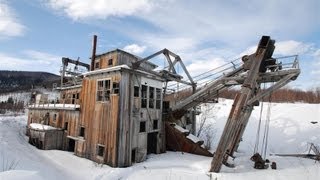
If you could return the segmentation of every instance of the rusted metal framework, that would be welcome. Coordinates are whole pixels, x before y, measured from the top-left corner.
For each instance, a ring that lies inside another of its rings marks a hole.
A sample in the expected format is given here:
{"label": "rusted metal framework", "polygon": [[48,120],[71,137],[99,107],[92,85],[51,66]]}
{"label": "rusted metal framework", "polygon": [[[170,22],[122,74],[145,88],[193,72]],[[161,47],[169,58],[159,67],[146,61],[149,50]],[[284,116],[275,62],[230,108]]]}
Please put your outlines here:
{"label": "rusted metal framework", "polygon": [[[68,65],[70,64],[74,64],[77,70],[78,66],[80,66],[85,67],[88,72],[90,69],[90,65],[79,61],[79,59],[75,60],[69,58],[63,57],[62,58],[62,62],[61,79],[61,84],[60,88],[62,88],[66,86],[78,85],[81,84],[82,80],[80,77],[81,76],[81,72],[71,71],[72,70],[67,70]],[[70,75],[72,80],[71,81],[66,80],[67,75]]]}

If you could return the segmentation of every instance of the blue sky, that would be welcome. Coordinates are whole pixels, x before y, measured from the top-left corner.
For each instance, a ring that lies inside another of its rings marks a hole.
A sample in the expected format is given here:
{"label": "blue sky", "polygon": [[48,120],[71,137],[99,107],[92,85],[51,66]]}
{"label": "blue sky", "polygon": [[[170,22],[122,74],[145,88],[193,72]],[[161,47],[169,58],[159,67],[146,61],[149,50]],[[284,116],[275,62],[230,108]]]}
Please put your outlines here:
{"label": "blue sky", "polygon": [[63,56],[75,59],[79,57],[81,61],[89,63],[92,35],[98,34],[98,54],[117,48],[123,49],[140,56],[144,57],[162,49],[167,48],[180,55],[190,72],[194,75],[213,68],[242,55],[254,51],[256,45],[262,35],[269,35],[276,40],[276,56],[299,54],[302,73],[296,82],[292,83],[292,87],[307,89],[320,86],[320,0],[301,1],[297,0],[270,0],[266,1],[258,0],[232,0],[228,1],[208,0],[199,1],[185,0],[159,0],[155,1],[147,0],[29,0],[0,0],[0,58],[1,64],[0,69],[7,70],[46,71],[58,74]]}

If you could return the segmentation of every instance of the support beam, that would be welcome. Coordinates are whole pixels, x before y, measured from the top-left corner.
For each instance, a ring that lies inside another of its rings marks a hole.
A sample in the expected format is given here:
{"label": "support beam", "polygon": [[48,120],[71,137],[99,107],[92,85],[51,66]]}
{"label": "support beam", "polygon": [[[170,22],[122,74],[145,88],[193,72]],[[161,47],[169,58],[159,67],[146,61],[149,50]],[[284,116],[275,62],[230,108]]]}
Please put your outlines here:
{"label": "support beam", "polygon": [[272,86],[267,89],[266,90],[259,93],[251,99],[249,100],[247,104],[250,105],[257,101],[262,99],[264,97],[269,95],[274,91],[280,88],[289,83],[289,81],[292,81],[290,80],[298,75],[299,74],[290,74],[288,75],[276,83]]}
{"label": "support beam", "polygon": [[211,165],[210,172],[219,172],[223,163],[226,163],[227,157],[228,155],[233,154],[232,149],[228,149],[233,144],[231,144],[236,135],[236,133],[240,131],[240,128],[246,128],[241,126],[247,113],[246,110],[248,108],[247,103],[254,93],[256,88],[256,81],[257,81],[260,68],[262,61],[271,57],[273,53],[274,49],[274,45],[275,41],[271,40],[269,36],[263,36],[260,41],[257,49],[255,53],[249,56],[250,67],[248,73],[248,75],[243,84],[240,92],[233,104],[233,106],[227,121],[228,128],[227,125],[224,130],[215,153]]}

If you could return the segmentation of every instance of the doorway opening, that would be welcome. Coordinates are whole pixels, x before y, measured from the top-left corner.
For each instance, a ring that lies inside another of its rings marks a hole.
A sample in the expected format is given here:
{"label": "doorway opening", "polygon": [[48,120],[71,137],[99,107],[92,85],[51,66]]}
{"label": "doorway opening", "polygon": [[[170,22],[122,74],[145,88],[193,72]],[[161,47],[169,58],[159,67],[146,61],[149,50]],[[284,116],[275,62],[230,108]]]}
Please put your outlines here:
{"label": "doorway opening", "polygon": [[75,140],[74,139],[70,139],[69,137],[68,150],[70,152],[74,152],[75,148]]}
{"label": "doorway opening", "polygon": [[156,154],[157,152],[157,138],[158,132],[151,132],[153,133],[148,133],[147,142],[147,154],[151,154],[152,153]]}

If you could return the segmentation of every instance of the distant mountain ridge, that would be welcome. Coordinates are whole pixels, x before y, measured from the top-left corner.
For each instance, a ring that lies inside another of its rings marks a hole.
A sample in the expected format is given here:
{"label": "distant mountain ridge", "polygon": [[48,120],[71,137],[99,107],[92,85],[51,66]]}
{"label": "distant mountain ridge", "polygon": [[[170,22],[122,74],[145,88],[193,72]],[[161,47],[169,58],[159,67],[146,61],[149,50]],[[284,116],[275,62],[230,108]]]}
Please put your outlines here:
{"label": "distant mountain ridge", "polygon": [[0,93],[12,92],[16,91],[25,90],[29,90],[33,88],[38,87],[52,88],[53,83],[59,83],[60,77],[60,76],[50,73],[46,72],[42,72],[20,71],[14,71],[0,70]]}

